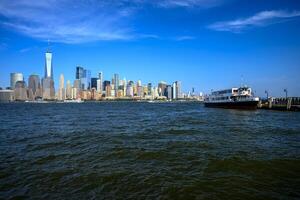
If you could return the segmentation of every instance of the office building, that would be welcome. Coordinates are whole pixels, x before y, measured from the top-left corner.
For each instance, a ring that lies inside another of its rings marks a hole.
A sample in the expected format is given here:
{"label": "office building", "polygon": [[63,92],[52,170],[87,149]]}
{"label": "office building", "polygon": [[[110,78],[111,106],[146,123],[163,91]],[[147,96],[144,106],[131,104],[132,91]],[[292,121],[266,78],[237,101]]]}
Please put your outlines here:
{"label": "office building", "polygon": [[30,100],[34,100],[42,98],[42,90],[39,76],[34,74],[32,75],[30,75],[28,81],[28,88],[29,98]]}
{"label": "office building", "polygon": [[70,81],[68,80],[66,84],[66,99],[68,99],[69,100],[74,98],[74,96],[72,94],[72,87]]}
{"label": "office building", "polygon": [[91,78],[91,88],[96,88],[94,89],[98,90],[97,85],[98,87],[97,81],[100,79],[96,78]]}
{"label": "office building", "polygon": [[81,83],[81,85],[80,89],[84,90],[88,90],[91,89],[91,74],[90,70],[84,69],[83,67],[79,66],[77,66],[76,69],[76,79],[79,79]]}
{"label": "office building", "polygon": [[52,53],[48,50],[45,55],[45,74],[44,78],[51,78],[53,81],[53,72],[52,57]]}
{"label": "office building", "polygon": [[167,85],[166,91],[166,95],[167,99],[172,99],[172,86],[171,85]]}
{"label": "office building", "polygon": [[15,90],[0,90],[0,102],[11,102],[15,100],[14,91]]}
{"label": "office building", "polygon": [[25,81],[17,81],[15,85],[14,93],[15,97],[15,100],[20,101],[26,101],[28,99],[26,85]]}
{"label": "office building", "polygon": [[115,86],[115,90],[118,90],[120,84],[119,81],[119,75],[118,74],[114,74],[114,78],[112,79],[114,79],[114,83],[113,83]]}
{"label": "office building", "polygon": [[97,87],[97,91],[102,93],[103,89],[103,73],[101,72],[98,73]]}
{"label": "office building", "polygon": [[159,96],[166,96],[166,86],[167,86],[166,82],[162,81],[160,82],[159,82],[158,86],[158,90]]}
{"label": "office building", "polygon": [[17,81],[23,81],[24,79],[23,74],[21,73],[11,73],[10,76],[10,88],[13,89],[15,88],[15,85]]}
{"label": "office building", "polygon": [[64,76],[62,73],[60,76],[59,88],[58,95],[58,100],[62,101],[65,100],[65,95],[64,80]]}
{"label": "office building", "polygon": [[53,70],[52,57],[52,53],[48,50],[45,55],[45,75],[42,81],[42,96],[44,100],[54,100],[55,98],[55,92],[53,76]]}

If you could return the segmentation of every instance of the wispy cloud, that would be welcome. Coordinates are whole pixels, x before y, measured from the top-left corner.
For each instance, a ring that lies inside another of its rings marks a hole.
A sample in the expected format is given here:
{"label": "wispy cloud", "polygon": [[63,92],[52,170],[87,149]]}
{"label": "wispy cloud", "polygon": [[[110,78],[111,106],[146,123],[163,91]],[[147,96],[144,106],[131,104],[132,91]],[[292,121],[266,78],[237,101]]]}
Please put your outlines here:
{"label": "wispy cloud", "polygon": [[193,40],[197,38],[193,36],[184,35],[186,36],[179,36],[174,38],[175,41],[180,41]]}
{"label": "wispy cloud", "polygon": [[26,35],[30,37],[44,41],[49,40],[53,42],[70,43],[80,43],[96,41],[122,40],[143,39],[147,38],[160,39],[156,34],[142,33],[138,32],[133,22],[137,12],[141,11],[145,6],[151,6],[160,9],[171,9],[175,7],[190,8],[207,8],[218,5],[225,0],[108,0],[104,1],[98,0],[63,0],[59,1],[55,0],[43,0],[39,1],[33,0],[20,0],[16,1],[6,0],[0,0],[0,17],[1,15],[0,26]]}
{"label": "wispy cloud", "polygon": [[216,6],[221,4],[224,1],[218,0],[160,0],[162,1],[157,1],[157,5],[163,7],[167,8],[174,7],[198,7],[207,8]]}
{"label": "wispy cloud", "polygon": [[131,38],[131,30],[127,24],[127,20],[131,17],[132,12],[133,12],[131,8],[94,0],[89,1],[79,0],[64,0],[60,1],[50,0],[37,1],[33,0],[20,0],[16,1],[4,0],[0,0],[0,15],[4,16],[4,17],[0,24],[5,27],[35,38],[43,40],[50,40],[55,42],[74,43],[78,43],[101,40],[122,40]]}
{"label": "wispy cloud", "polygon": [[230,21],[225,21],[217,22],[208,26],[208,28],[217,31],[227,31],[237,33],[239,33],[248,28],[260,26],[266,26],[272,24],[281,22],[285,19],[289,19],[293,18],[298,17],[300,16],[300,11],[292,11],[292,12],[277,10],[273,10],[271,11],[266,11],[260,12],[252,16],[247,18],[243,18]]}

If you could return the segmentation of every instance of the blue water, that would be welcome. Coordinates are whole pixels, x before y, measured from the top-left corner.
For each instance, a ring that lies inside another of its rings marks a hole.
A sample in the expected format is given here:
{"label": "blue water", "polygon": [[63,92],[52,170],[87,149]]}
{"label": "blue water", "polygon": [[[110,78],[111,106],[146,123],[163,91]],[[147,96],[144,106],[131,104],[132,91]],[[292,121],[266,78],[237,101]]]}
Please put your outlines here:
{"label": "blue water", "polygon": [[252,111],[243,111],[206,108],[200,103],[152,103],[130,102],[100,102],[98,103],[66,104],[55,103],[41,104],[20,103],[0,104],[0,199],[158,199],[300,199],[300,112],[283,112],[262,110]]}

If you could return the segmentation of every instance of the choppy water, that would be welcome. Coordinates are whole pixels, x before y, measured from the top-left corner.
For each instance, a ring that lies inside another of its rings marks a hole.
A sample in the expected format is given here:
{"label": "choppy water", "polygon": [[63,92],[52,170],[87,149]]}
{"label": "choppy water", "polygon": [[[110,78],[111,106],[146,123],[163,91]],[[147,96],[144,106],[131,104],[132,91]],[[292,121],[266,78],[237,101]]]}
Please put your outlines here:
{"label": "choppy water", "polygon": [[0,199],[18,198],[23,199],[295,199],[300,198],[300,113],[268,111],[241,111],[206,108],[197,103],[145,103],[108,102],[104,103],[62,104],[0,104]]}

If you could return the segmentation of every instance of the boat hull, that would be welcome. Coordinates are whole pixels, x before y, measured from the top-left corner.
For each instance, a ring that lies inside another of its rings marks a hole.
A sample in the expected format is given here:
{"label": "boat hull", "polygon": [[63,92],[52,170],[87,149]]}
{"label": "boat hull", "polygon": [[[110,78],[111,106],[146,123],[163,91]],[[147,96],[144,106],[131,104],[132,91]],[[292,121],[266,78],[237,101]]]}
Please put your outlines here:
{"label": "boat hull", "polygon": [[206,107],[220,108],[231,109],[251,110],[253,110],[257,109],[258,101],[239,101],[235,102],[206,102],[204,103]]}

